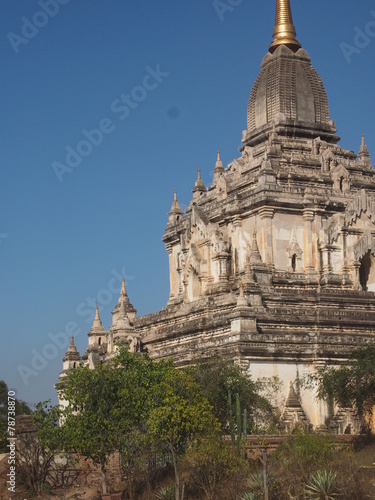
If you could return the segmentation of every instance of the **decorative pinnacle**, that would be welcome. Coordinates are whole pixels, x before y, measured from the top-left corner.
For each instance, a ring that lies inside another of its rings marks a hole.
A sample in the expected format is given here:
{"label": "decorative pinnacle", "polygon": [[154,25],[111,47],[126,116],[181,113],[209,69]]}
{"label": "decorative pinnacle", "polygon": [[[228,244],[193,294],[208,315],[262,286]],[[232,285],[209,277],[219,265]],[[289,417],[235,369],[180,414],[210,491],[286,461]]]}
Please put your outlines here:
{"label": "decorative pinnacle", "polygon": [[193,194],[194,193],[197,191],[206,191],[206,189],[204,185],[203,181],[201,178],[201,170],[202,169],[198,168],[198,177],[196,183],[195,181],[195,186],[193,190]]}
{"label": "decorative pinnacle", "polygon": [[217,175],[215,176],[219,175],[224,172],[224,168],[221,159],[220,154],[220,150],[218,150],[217,160],[214,171],[214,176]]}
{"label": "decorative pinnacle", "polygon": [[291,9],[289,0],[277,0],[276,5],[276,11],[275,24],[273,32],[273,40],[269,48],[269,52],[273,53],[279,45],[285,45],[295,52],[301,47],[301,44],[297,41],[295,28],[293,22]]}
{"label": "decorative pinnacle", "polygon": [[365,144],[365,139],[364,132],[362,132],[361,150],[367,149],[366,142]]}
{"label": "decorative pinnacle", "polygon": [[129,304],[129,299],[126,291],[125,284],[125,280],[123,276],[122,280],[122,284],[120,296],[119,300],[119,304]]}
{"label": "decorative pinnacle", "polygon": [[174,192],[174,196],[171,208],[169,214],[168,212],[169,221],[171,221],[174,216],[178,215],[182,215],[183,213],[179,204],[177,197],[177,192],[175,188]]}
{"label": "decorative pinnacle", "polygon": [[63,359],[63,361],[80,361],[80,357],[74,342],[74,338],[75,337],[71,336],[70,343]]}
{"label": "decorative pinnacle", "polygon": [[97,305],[96,304],[96,309],[95,313],[94,324],[96,323],[100,323],[101,325],[101,322],[99,314],[99,309]]}
{"label": "decorative pinnacle", "polygon": [[74,337],[72,336],[71,335],[70,343],[68,347],[67,352],[66,354],[71,353],[76,353],[77,351],[74,341]]}
{"label": "decorative pinnacle", "polygon": [[125,280],[123,276],[122,280],[122,284],[121,293],[122,296],[127,296],[127,294],[125,286]]}
{"label": "decorative pinnacle", "polygon": [[257,240],[257,233],[256,229],[254,229],[253,235],[252,248],[251,246],[250,262],[251,264],[262,261]]}
{"label": "decorative pinnacle", "polygon": [[363,131],[362,133],[362,140],[358,156],[360,161],[367,160],[371,159],[370,158],[370,155],[366,144],[365,141],[365,137]]}
{"label": "decorative pinnacle", "polygon": [[244,292],[244,287],[242,281],[240,281],[239,288],[239,295],[237,301],[237,307],[246,307],[249,305],[248,302],[245,297]]}

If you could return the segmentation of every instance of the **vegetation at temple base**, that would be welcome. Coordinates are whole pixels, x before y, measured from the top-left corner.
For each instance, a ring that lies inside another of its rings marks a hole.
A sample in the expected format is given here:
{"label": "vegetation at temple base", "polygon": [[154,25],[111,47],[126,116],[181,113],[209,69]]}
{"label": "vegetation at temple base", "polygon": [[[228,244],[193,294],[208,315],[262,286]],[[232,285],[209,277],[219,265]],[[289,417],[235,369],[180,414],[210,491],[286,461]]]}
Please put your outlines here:
{"label": "vegetation at temple base", "polygon": [[208,500],[215,500],[221,498],[234,498],[239,497],[245,481],[249,474],[250,470],[249,465],[245,459],[238,456],[236,448],[231,446],[227,439],[217,436],[209,436],[198,440],[190,446],[184,458],[184,469],[188,478],[187,491],[192,495],[188,498],[204,498]]}
{"label": "vegetation at temple base", "polygon": [[[266,391],[270,397],[272,392],[280,390],[280,383],[276,378],[254,381],[250,374],[232,362],[224,359],[218,357],[199,360],[194,367],[188,369],[201,386],[203,393],[213,407],[214,413],[221,425],[224,433],[229,435],[231,431],[231,421],[229,417],[228,392],[230,391],[234,407],[236,394],[238,394],[242,409],[247,409],[247,434],[280,432],[279,422],[269,398],[263,396]],[[235,423],[236,419],[235,408],[233,408],[232,418]]]}
{"label": "vegetation at temple base", "polygon": [[23,432],[17,437],[16,450],[16,465],[17,483],[25,485],[29,493],[33,493],[38,495],[60,485],[66,485],[75,479],[78,475],[78,471],[75,466],[75,461],[67,454],[62,454],[62,433],[59,424],[60,413],[58,407],[51,405],[49,401],[38,404],[31,417],[31,427],[28,432]]}
{"label": "vegetation at temple base", "polygon": [[63,446],[68,451],[72,449],[101,466],[103,494],[108,492],[106,464],[109,456],[118,450],[122,434],[125,430],[129,406],[122,408],[119,399],[119,391],[121,390],[120,373],[109,366],[99,365],[94,371],[87,368],[79,368],[70,372],[64,381],[64,386],[61,392],[64,394],[64,399],[69,403],[63,414],[63,423],[61,427],[63,438]]}
{"label": "vegetation at temple base", "polygon": [[[8,387],[4,380],[0,380],[0,453],[7,453],[7,444],[8,412]],[[31,415],[31,410],[25,402],[15,399],[15,412],[16,416],[25,415]]]}
{"label": "vegetation at temple base", "polygon": [[102,483],[103,493],[107,493],[108,489],[106,464],[110,455],[117,451],[123,450],[127,461],[131,461],[132,455],[139,447],[141,440],[146,432],[145,424],[150,410],[151,401],[150,396],[169,371],[174,369],[171,363],[164,362],[154,363],[148,356],[134,355],[125,350],[121,350],[113,362],[106,365],[99,365],[93,370],[81,367],[72,371],[64,378],[63,382],[59,388],[61,396],[68,404],[63,413],[63,423],[62,427],[64,447],[68,450],[73,449],[85,457],[100,465],[102,476]]}
{"label": "vegetation at temple base", "polygon": [[[264,395],[266,386],[271,394],[278,386],[278,381],[256,383],[239,367],[219,359],[200,362],[193,368],[176,369],[172,362],[155,362],[146,355],[135,354],[121,348],[111,364],[99,365],[93,370],[81,367],[70,371],[59,388],[60,396],[69,403],[61,415],[57,407],[44,404],[38,406],[33,416],[33,422],[36,430],[33,439],[22,450],[28,464],[38,464],[36,472],[24,469],[19,476],[30,492],[54,487],[58,478],[65,477],[68,469],[74,477],[75,464],[66,457],[76,453],[96,463],[102,474],[102,493],[114,487],[113,477],[108,474],[109,457],[116,451],[121,458],[121,475],[117,479],[117,488],[123,490],[126,499],[149,500],[155,498],[181,500],[232,500],[300,498],[341,498],[345,500],[361,500],[375,493],[375,475],[371,466],[373,455],[366,463],[366,469],[362,469],[351,446],[342,444],[327,436],[295,430],[274,452],[265,433],[279,428],[269,400]],[[246,432],[258,434],[258,444],[245,448]],[[260,426],[259,416],[265,416],[267,425]],[[371,388],[369,377],[364,388]],[[362,352],[361,363],[368,358]],[[365,375],[372,374],[368,368]]]}
{"label": "vegetation at temple base", "polygon": [[184,496],[184,486],[181,482],[181,476],[179,466],[180,459],[184,454],[190,442],[206,435],[216,436],[220,430],[220,425],[214,416],[208,400],[204,397],[200,387],[194,378],[185,371],[173,368],[166,375],[163,381],[156,387],[154,392],[151,396],[152,403],[147,422],[147,428],[153,444],[160,453],[171,453],[175,479],[175,500],[182,500]]}
{"label": "vegetation at temple base", "polygon": [[[65,378],[59,389],[61,397],[69,403],[63,413],[62,435],[65,450],[73,449],[101,466],[103,494],[108,492],[106,464],[110,455],[116,451],[121,451],[124,464],[129,476],[134,475],[135,470],[131,471],[131,464],[135,465],[137,456],[141,448],[160,455],[170,454],[174,470],[175,480],[175,499],[179,500],[183,495],[183,487],[180,483],[179,462],[187,447],[188,441],[206,433],[213,433],[219,431],[219,425],[214,416],[210,404],[203,395],[200,387],[193,377],[185,371],[176,369],[171,362],[155,362],[145,355],[131,354],[123,348],[111,364],[97,366],[95,369],[79,368],[71,371]],[[134,491],[129,481],[129,489]]]}
{"label": "vegetation at temple base", "polygon": [[375,347],[367,347],[353,351],[348,361],[340,367],[322,368],[315,377],[311,381],[317,383],[318,389],[318,397],[325,400],[330,405],[337,404],[343,408],[355,408],[359,417],[363,420],[366,415],[369,422],[372,417],[375,404]]}

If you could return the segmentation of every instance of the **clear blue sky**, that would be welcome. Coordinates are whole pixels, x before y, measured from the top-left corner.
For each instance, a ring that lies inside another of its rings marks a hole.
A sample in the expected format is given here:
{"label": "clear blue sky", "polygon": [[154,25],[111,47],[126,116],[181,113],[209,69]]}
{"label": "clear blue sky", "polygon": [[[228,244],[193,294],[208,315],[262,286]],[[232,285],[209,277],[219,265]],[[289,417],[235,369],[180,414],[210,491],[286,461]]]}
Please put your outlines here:
{"label": "clear blue sky", "polygon": [[[99,303],[104,327],[110,326],[111,310],[117,302],[121,274],[125,274],[130,300],[142,315],[165,307],[169,292],[168,261],[162,238],[175,187],[183,209],[189,202],[199,166],[206,185],[210,185],[218,147],[225,165],[237,155],[245,123],[248,97],[271,39],[274,20],[275,0],[222,0],[229,8],[221,13],[213,0],[188,1],[114,0],[66,0],[56,8],[45,0],[3,0],[0,32],[2,68],[0,138],[1,149],[0,282],[0,375],[22,400],[33,403],[55,396],[53,386],[61,369],[65,348],[52,347],[52,337],[70,327],[80,331],[75,340],[81,355],[85,349],[95,301]],[[372,1],[291,1],[298,38],[322,77],[329,97],[331,119],[335,119],[343,147],[359,151],[362,129],[375,162],[375,70],[375,9]],[[83,144],[84,159],[70,172],[64,172],[59,182],[52,163],[66,164],[67,146],[74,148],[85,138],[83,132],[98,128],[100,124],[107,133],[96,137],[90,154]],[[132,92],[138,100],[128,112],[119,100]],[[356,49],[349,64],[340,46],[343,41]],[[372,34],[363,40],[356,38],[355,27]],[[20,376],[20,366],[32,371]],[[41,14],[43,3],[50,14]],[[144,78],[158,70],[158,76]],[[44,355],[36,361],[35,353]]]}

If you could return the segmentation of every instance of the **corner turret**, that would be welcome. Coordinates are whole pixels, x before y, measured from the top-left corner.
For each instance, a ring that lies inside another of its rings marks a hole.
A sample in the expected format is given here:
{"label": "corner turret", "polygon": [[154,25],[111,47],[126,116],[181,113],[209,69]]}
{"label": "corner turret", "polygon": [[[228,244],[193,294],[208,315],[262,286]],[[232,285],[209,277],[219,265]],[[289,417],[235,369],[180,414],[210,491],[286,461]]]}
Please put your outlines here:
{"label": "corner turret", "polygon": [[201,171],[199,167],[198,169],[198,177],[193,190],[193,199],[194,201],[198,199],[205,193],[206,193],[206,188],[201,177]]}

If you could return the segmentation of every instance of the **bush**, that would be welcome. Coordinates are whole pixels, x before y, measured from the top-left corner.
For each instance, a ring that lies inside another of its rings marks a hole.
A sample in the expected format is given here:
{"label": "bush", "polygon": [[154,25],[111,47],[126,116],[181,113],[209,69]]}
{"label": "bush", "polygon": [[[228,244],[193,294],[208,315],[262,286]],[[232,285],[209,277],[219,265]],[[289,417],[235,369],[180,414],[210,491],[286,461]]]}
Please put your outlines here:
{"label": "bush", "polygon": [[229,443],[218,437],[210,437],[194,443],[188,450],[186,455],[184,464],[185,472],[188,476],[190,486],[195,485],[207,500],[213,500],[235,498],[237,493],[244,491],[245,479],[248,473],[248,467],[246,461],[238,457],[236,452]]}
{"label": "bush", "polygon": [[303,495],[305,486],[310,480],[313,473],[320,469],[328,469],[333,460],[335,452],[334,446],[330,438],[326,436],[310,433],[303,433],[303,431],[299,431],[288,437],[280,446],[273,456],[273,463],[272,467],[281,493],[287,499],[289,494],[297,497]]}
{"label": "bush", "polygon": [[306,486],[305,490],[308,498],[315,500],[319,500],[322,498],[325,500],[335,500],[338,495],[336,490],[336,480],[337,472],[325,471],[327,470],[321,471],[319,470],[312,474],[310,482]]}
{"label": "bush", "polygon": [[174,500],[175,498],[175,490],[174,486],[170,486],[168,487],[164,487],[159,490],[156,494],[156,499],[159,500]]}

